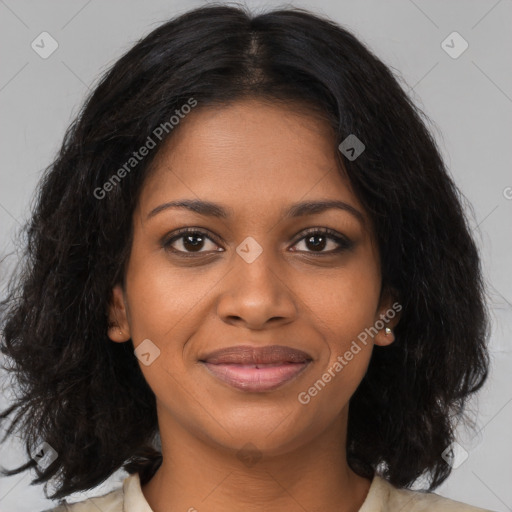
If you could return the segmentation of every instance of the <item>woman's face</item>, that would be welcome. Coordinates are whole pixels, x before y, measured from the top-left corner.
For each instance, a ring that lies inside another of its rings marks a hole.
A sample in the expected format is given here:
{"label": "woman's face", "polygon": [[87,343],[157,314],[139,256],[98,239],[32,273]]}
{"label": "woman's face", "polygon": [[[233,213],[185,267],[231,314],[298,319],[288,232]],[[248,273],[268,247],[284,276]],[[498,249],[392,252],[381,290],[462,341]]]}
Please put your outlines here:
{"label": "woman's face", "polygon": [[[218,108],[197,109],[184,119],[158,155],[153,173],[146,178],[133,219],[133,243],[126,271],[125,289],[115,286],[110,314],[119,326],[108,331],[112,341],[123,342],[132,339],[140,361],[140,367],[157,400],[160,430],[180,431],[222,447],[238,449],[249,443],[268,454],[277,454],[305,443],[334,425],[344,425],[349,400],[365,374],[374,343],[385,345],[394,339],[381,328],[373,339],[366,332],[391,308],[392,299],[379,304],[381,281],[379,257],[369,218],[336,165],[337,148],[325,122],[284,107],[251,99]],[[176,200],[214,203],[217,207],[201,213],[188,208],[163,206]],[[299,204],[338,200],[341,208],[296,209]],[[292,350],[270,350],[268,359],[250,350],[276,345]],[[223,358],[213,358],[214,351],[243,346],[250,351],[232,351]],[[201,233],[176,234],[185,227]],[[339,240],[320,232],[329,228]],[[392,328],[396,319],[384,324]]]}

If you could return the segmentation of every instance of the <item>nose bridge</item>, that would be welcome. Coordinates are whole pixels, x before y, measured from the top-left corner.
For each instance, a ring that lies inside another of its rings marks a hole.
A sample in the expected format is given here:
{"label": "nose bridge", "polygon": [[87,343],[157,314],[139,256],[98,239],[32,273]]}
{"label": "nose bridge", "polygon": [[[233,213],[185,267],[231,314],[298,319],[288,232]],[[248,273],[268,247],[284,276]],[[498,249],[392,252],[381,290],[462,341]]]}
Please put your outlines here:
{"label": "nose bridge", "polygon": [[273,249],[269,247],[265,247],[261,244],[252,236],[248,236],[236,247],[235,268],[237,287],[243,287],[244,293],[250,293],[263,287],[264,291],[268,293],[275,293],[282,284],[276,283],[277,277],[276,277],[278,265]]}
{"label": "nose bridge", "polygon": [[233,257],[233,271],[227,279],[226,286],[218,304],[218,312],[224,319],[236,317],[254,325],[263,323],[272,318],[290,318],[296,313],[295,302],[291,290],[285,283],[285,275],[281,267],[279,258],[271,248],[264,247],[254,238],[249,236],[239,244]]}

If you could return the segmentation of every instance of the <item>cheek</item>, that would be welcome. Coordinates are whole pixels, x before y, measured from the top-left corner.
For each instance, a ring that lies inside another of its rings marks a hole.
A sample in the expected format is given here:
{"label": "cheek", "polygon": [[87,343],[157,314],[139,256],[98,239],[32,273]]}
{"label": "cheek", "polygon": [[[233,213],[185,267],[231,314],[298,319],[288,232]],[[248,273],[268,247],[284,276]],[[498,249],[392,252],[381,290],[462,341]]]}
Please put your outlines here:
{"label": "cheek", "polygon": [[157,397],[164,397],[169,406],[178,408],[183,401],[181,383],[187,378],[183,361],[183,345],[190,335],[191,327],[194,322],[194,306],[197,306],[201,296],[199,286],[192,286],[184,270],[176,270],[165,264],[164,258],[156,258],[148,254],[138,254],[135,249],[131,255],[126,277],[126,288],[129,299],[129,320],[131,335],[135,348],[147,338],[158,348],[158,356],[153,359],[149,365],[139,362],[139,366],[148,384]]}
{"label": "cheek", "polygon": [[315,378],[317,379],[310,390],[312,394],[323,394],[322,400],[330,401],[334,408],[344,405],[356,389],[366,372],[373,348],[372,338],[367,330],[374,325],[380,292],[380,276],[374,262],[361,259],[335,273],[331,272],[322,277],[317,276],[308,283],[304,281],[304,286],[314,290],[307,303],[312,313],[311,317],[324,341],[326,358],[322,360]]}
{"label": "cheek", "polygon": [[304,394],[299,396],[299,401],[316,401],[317,413],[324,421],[331,419],[347,404],[359,385],[365,374],[372,354],[373,344],[371,337],[364,330],[372,325],[377,304],[378,292],[371,282],[356,280],[341,280],[338,283],[326,280],[326,286],[330,286],[330,293],[319,295],[313,316],[318,330],[325,344],[323,351],[324,356],[319,362],[317,370],[306,387],[301,390]]}
{"label": "cheek", "polygon": [[309,278],[301,280],[301,294],[305,303],[312,312],[312,320],[321,331],[331,347],[331,351],[339,354],[344,352],[352,339],[356,338],[364,329],[373,325],[378,307],[381,283],[378,270],[374,261],[363,257],[355,259],[346,266],[342,268],[324,273],[311,274]]}
{"label": "cheek", "polygon": [[161,343],[165,340],[173,337],[186,326],[188,318],[193,316],[194,308],[198,306],[205,293],[211,286],[204,276],[195,276],[192,280],[190,270],[174,268],[163,257],[139,256],[135,251],[131,257],[127,272],[126,285],[129,298],[130,326],[134,340],[149,338]]}

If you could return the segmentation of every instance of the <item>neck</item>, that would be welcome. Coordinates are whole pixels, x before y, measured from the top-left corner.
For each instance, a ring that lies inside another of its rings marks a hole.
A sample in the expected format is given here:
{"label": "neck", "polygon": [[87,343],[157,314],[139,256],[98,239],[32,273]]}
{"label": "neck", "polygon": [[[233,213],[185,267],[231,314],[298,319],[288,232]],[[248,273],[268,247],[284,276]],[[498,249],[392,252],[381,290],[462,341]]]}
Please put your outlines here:
{"label": "neck", "polygon": [[343,414],[321,435],[303,444],[278,455],[270,455],[257,451],[251,452],[250,446],[242,450],[234,450],[200,438],[167,417],[165,422],[159,421],[163,458],[162,464],[151,480],[142,487],[142,492],[154,512],[207,510],[211,512],[227,512],[243,510],[249,512],[265,510],[269,512],[316,510],[336,510],[340,512],[357,512],[367,495],[371,482],[355,474],[347,464],[345,447],[347,414]]}

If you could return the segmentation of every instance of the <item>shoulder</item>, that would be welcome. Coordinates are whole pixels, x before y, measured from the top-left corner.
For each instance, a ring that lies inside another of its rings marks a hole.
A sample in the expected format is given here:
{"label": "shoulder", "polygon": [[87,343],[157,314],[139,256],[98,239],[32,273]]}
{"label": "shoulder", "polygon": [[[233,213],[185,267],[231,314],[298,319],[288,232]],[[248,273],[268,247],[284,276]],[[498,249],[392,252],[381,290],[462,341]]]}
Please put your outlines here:
{"label": "shoulder", "polygon": [[394,512],[398,510],[406,512],[493,512],[486,509],[476,507],[444,497],[432,492],[415,491],[407,489],[400,489],[395,487],[386,480],[376,475],[373,480],[366,499],[361,507],[359,512]]}
{"label": "shoulder", "polygon": [[41,512],[141,512],[153,512],[147,502],[141,489],[139,473],[134,473],[124,478],[121,486],[103,495],[89,498],[80,502],[68,503],[65,501],[57,507],[43,511]]}
{"label": "shoulder", "polygon": [[123,488],[119,488],[103,495],[89,498],[85,500],[73,503],[68,503],[67,501],[54,508],[45,510],[41,512],[96,512],[100,511],[105,512],[123,512],[123,502],[124,498]]}

